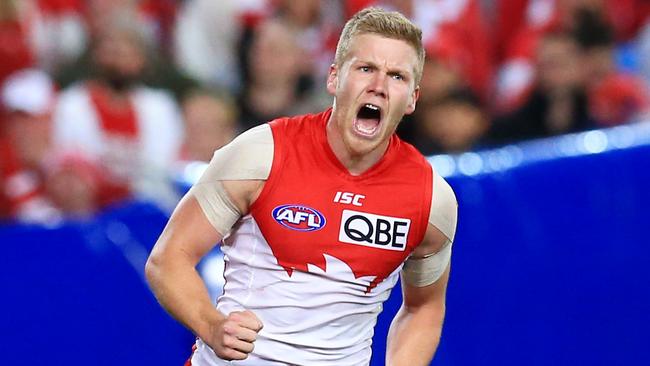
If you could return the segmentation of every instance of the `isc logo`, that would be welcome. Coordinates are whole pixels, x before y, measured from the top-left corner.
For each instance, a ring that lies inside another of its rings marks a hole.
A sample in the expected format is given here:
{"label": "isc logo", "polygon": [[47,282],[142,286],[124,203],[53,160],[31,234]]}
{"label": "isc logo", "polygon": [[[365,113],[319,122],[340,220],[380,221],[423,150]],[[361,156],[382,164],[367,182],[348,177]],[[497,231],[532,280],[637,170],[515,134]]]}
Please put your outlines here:
{"label": "isc logo", "polygon": [[362,206],[361,200],[365,199],[365,195],[358,194],[347,192],[340,192],[340,191],[336,193],[334,200],[335,203],[350,204],[354,205],[355,206]]}
{"label": "isc logo", "polygon": [[318,230],[324,227],[326,223],[325,217],[321,213],[314,209],[304,206],[287,204],[289,205],[284,205],[278,206],[272,211],[272,215],[276,222],[283,226],[293,230],[302,231],[313,231]]}
{"label": "isc logo", "polygon": [[344,210],[342,214],[341,223],[339,234],[339,241],[346,243],[361,245],[384,249],[400,251],[405,251],[410,225],[410,219],[383,216],[349,210]]}

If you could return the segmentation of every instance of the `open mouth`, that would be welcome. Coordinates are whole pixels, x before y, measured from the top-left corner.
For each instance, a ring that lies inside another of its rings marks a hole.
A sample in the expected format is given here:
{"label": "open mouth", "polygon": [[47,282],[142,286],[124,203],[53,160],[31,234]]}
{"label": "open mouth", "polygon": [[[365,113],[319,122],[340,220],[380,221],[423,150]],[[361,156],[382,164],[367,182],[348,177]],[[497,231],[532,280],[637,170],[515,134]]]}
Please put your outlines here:
{"label": "open mouth", "polygon": [[360,107],[354,122],[354,130],[359,134],[366,137],[373,137],[379,130],[381,119],[381,107],[368,103],[366,103]]}

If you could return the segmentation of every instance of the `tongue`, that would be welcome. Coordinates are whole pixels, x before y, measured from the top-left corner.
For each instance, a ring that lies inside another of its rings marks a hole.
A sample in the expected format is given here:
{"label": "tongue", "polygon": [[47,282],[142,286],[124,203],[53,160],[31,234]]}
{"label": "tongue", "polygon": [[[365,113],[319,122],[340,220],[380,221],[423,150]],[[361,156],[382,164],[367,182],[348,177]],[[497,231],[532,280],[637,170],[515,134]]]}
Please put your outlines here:
{"label": "tongue", "polygon": [[379,124],[379,120],[375,118],[357,118],[356,121],[355,126],[358,131],[364,134],[372,134],[377,128]]}

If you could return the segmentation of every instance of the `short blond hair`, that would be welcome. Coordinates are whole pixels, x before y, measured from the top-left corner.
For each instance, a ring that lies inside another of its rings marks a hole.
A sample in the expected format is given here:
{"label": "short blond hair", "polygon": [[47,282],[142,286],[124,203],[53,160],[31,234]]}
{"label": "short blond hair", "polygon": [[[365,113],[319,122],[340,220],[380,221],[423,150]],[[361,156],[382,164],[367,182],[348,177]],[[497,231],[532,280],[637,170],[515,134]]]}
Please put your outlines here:
{"label": "short blond hair", "polygon": [[351,41],[356,36],[363,34],[374,34],[393,39],[405,41],[413,47],[418,57],[418,61],[415,72],[415,84],[418,85],[421,79],[425,56],[425,52],[422,42],[422,32],[420,28],[400,13],[395,11],[388,11],[384,9],[375,7],[369,7],[358,12],[346,23],[344,27],[338,42],[335,57],[335,64],[339,66],[343,64],[348,54]]}

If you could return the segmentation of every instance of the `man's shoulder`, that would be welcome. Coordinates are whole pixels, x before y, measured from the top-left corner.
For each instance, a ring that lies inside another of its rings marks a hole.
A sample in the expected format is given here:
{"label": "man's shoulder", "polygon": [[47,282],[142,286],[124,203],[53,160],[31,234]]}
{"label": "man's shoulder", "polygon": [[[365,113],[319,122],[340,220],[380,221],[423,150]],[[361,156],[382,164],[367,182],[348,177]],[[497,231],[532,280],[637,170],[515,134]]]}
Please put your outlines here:
{"label": "man's shoulder", "polygon": [[158,88],[154,88],[144,85],[139,85],[132,90],[132,96],[138,101],[142,103],[149,103],[154,104],[165,107],[170,106],[176,106],[176,102],[172,93],[166,89]]}

